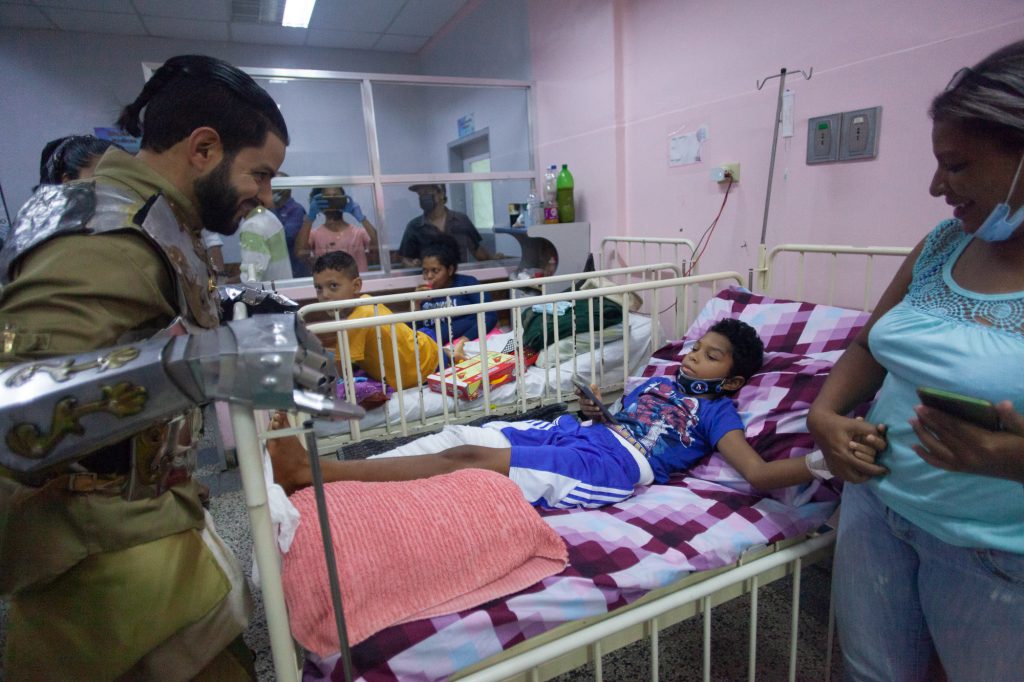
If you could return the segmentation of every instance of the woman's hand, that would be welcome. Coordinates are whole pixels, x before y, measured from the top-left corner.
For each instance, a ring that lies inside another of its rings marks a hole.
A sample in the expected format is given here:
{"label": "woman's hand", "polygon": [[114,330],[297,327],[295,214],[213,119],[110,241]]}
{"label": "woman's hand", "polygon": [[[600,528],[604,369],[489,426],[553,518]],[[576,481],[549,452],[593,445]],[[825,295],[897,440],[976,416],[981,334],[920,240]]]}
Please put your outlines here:
{"label": "woman's hand", "polygon": [[354,217],[358,222],[362,223],[366,218],[359,204],[350,196],[348,196],[345,208],[344,210]]}
{"label": "woman's hand", "polygon": [[[589,419],[596,423],[604,423],[604,416],[599,407],[582,393],[578,387],[575,391],[579,401],[580,411]],[[590,388],[597,400],[601,400],[601,394],[596,384],[591,383]]]}
{"label": "woman's hand", "polygon": [[1003,401],[995,406],[1003,427],[1002,431],[990,431],[937,409],[919,405],[915,409],[918,418],[909,420],[920,443],[912,446],[914,451],[929,464],[942,469],[1009,479],[1024,483],[1024,416],[1015,411],[1010,401]]}
{"label": "woman's hand", "polygon": [[887,474],[888,470],[876,463],[877,455],[888,446],[885,437],[885,425],[875,425],[865,421],[861,418],[850,418],[822,410],[812,410],[808,415],[807,422],[809,430],[820,448],[833,475],[852,483],[863,483],[872,477]]}

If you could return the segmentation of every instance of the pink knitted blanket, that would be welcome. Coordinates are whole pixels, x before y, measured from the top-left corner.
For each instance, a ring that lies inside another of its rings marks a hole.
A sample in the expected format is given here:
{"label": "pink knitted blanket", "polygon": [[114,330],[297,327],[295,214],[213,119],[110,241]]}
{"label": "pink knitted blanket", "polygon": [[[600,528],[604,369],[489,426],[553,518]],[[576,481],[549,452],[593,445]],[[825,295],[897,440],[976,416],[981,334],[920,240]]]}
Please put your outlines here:
{"label": "pink knitted blanket", "polygon": [[[388,626],[466,609],[525,588],[564,569],[568,559],[564,542],[524,499],[518,487],[505,476],[484,470],[466,470],[418,481],[386,483],[339,482],[327,484],[325,490],[341,585],[349,643],[354,645]],[[307,487],[290,498],[303,517],[290,551],[283,559],[283,583],[293,636],[305,648],[323,657],[339,650],[313,489]]]}

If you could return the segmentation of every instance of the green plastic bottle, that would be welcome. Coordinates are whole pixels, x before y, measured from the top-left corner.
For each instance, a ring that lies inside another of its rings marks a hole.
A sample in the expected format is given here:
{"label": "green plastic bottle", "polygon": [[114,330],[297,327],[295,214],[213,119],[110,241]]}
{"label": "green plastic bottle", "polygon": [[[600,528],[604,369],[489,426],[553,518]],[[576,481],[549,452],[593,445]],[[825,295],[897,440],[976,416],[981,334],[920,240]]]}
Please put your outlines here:
{"label": "green plastic bottle", "polygon": [[562,164],[562,168],[557,178],[557,199],[559,223],[568,223],[575,222],[574,193],[574,180],[572,175],[568,169],[566,164]]}

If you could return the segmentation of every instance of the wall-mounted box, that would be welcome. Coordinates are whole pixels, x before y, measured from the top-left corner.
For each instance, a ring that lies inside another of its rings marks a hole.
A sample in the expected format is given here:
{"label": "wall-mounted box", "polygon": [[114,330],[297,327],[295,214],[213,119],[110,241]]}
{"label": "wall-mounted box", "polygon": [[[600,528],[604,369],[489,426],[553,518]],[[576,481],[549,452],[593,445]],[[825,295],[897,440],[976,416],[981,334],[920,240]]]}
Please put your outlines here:
{"label": "wall-mounted box", "polygon": [[837,161],[839,157],[839,142],[841,122],[841,114],[832,114],[808,119],[807,151],[806,164],[814,164]]}
{"label": "wall-mounted box", "polygon": [[842,115],[839,155],[838,160],[842,161],[873,158],[877,156],[881,110],[879,106],[876,107],[845,112]]}

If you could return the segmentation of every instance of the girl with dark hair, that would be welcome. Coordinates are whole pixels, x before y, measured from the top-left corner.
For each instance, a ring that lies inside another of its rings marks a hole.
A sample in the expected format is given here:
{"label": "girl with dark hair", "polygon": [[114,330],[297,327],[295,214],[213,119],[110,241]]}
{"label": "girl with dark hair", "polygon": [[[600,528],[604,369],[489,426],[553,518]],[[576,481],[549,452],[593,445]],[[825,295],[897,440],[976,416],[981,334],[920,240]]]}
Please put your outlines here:
{"label": "girl with dark hair", "polygon": [[43,148],[40,160],[40,175],[39,184],[58,184],[82,178],[91,178],[95,167],[100,158],[113,143],[90,135],[72,135],[50,141]]}
{"label": "girl with dark hair", "polygon": [[[417,291],[437,290],[478,285],[479,281],[476,277],[457,273],[459,258],[459,248],[455,239],[448,235],[440,235],[437,239],[427,244],[421,252],[422,268],[424,283],[417,287]],[[442,339],[441,344],[453,343],[457,346],[466,340],[473,340],[479,337],[476,316],[471,314],[443,319],[441,325]],[[457,294],[427,299],[421,302],[420,308],[426,310],[481,303],[480,294]],[[487,333],[497,325],[497,312],[485,313],[485,326]],[[437,329],[433,324],[427,324],[418,329],[436,340]],[[491,302],[491,294],[484,292],[482,302]]]}

